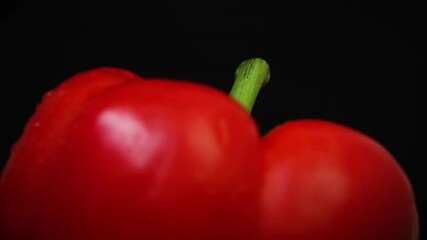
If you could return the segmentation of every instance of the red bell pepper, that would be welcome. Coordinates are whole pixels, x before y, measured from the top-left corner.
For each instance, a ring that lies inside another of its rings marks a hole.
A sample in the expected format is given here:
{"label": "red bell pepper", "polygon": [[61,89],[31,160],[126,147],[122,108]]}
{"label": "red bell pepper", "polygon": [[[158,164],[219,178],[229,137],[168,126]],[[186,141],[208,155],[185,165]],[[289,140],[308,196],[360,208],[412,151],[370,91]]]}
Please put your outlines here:
{"label": "red bell pepper", "polygon": [[391,154],[375,140],[355,130],[335,123],[319,120],[302,120],[285,122],[263,137],[259,136],[255,122],[248,113],[259,89],[269,78],[268,64],[261,59],[252,59],[243,63],[236,72],[236,82],[229,96],[213,88],[185,81],[161,79],[144,79],[126,70],[110,68],[101,68],[76,74],[45,95],[12,151],[1,177],[0,188],[0,239],[331,239],[367,239],[412,240],[417,238],[418,231],[417,212],[410,182]]}

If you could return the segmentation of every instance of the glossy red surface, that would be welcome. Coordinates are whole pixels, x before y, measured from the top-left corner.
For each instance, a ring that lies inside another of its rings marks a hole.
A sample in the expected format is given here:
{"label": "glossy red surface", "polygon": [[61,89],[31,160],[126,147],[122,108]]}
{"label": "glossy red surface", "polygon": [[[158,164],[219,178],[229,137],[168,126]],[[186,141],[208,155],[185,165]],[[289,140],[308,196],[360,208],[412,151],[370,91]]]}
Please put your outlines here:
{"label": "glossy red surface", "polygon": [[267,171],[262,202],[263,216],[261,222],[262,239],[351,239],[387,239],[392,240],[417,239],[418,220],[411,186],[406,176],[391,154],[377,142],[362,133],[335,123],[319,120],[299,120],[288,122],[272,130],[264,139],[264,145],[266,152]]}
{"label": "glossy red surface", "polygon": [[262,176],[261,145],[255,124],[247,112],[225,94],[207,87],[186,82],[161,80],[143,80],[128,72],[116,69],[99,69],[76,75],[58,88],[48,93],[27,125],[24,133],[14,148],[2,177],[0,192],[1,234],[3,239],[29,238],[36,239],[156,239],[168,238],[217,239],[242,238],[250,234],[250,229],[254,229]]}
{"label": "glossy red surface", "polygon": [[278,126],[264,137],[259,136],[256,125],[248,113],[224,93],[206,86],[177,80],[155,79],[143,79],[125,70],[109,68],[101,68],[77,74],[46,94],[16,144],[1,177],[0,188],[0,239],[299,239],[362,239],[413,240],[417,238],[417,217],[411,185],[392,155],[381,145],[366,135],[344,126],[320,120],[306,120],[290,121]]}

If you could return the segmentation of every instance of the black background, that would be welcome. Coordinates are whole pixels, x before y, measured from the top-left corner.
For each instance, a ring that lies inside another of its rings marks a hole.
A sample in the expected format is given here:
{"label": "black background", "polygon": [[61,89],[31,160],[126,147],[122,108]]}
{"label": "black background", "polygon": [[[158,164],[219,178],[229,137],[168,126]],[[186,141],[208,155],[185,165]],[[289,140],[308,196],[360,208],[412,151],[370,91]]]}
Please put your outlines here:
{"label": "black background", "polygon": [[26,121],[45,92],[76,72],[102,66],[122,67],[145,77],[166,77],[203,83],[227,92],[231,89],[235,67],[242,61],[251,57],[262,57],[270,63],[272,80],[260,93],[252,113],[262,134],[278,124],[291,119],[308,118],[319,118],[339,122],[360,130],[376,139],[392,152],[406,172],[414,187],[423,232],[425,223],[426,199],[423,192],[426,187],[424,169],[425,156],[421,142],[421,90],[421,80],[425,80],[426,54],[426,22],[425,9],[413,2],[403,0],[394,2],[356,1],[329,2],[321,1],[287,1],[271,4],[266,1],[239,3],[218,3],[205,1],[170,3],[145,3],[133,4],[122,1],[114,3],[51,3],[46,1],[29,3],[18,1],[0,5],[0,78],[2,119],[1,132],[1,168],[5,164],[12,144],[20,134]]}

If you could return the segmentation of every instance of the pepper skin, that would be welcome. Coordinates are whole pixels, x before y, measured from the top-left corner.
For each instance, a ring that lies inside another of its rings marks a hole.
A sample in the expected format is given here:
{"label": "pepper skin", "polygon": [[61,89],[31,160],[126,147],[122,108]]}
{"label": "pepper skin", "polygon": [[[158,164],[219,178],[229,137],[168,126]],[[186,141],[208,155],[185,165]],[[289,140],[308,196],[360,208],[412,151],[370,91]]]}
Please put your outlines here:
{"label": "pepper skin", "polygon": [[341,239],[352,240],[418,240],[418,217],[411,185],[407,177],[392,155],[379,143],[363,133],[342,125],[324,120],[305,119],[289,121],[271,130],[263,139],[266,155],[266,178],[261,202],[262,214],[260,222],[260,234],[257,239],[272,240],[337,240]]}
{"label": "pepper skin", "polygon": [[[46,95],[27,124],[21,137],[13,147],[0,181],[0,239],[174,239],[327,240],[414,240],[418,239],[418,224],[415,202],[410,182],[391,154],[375,140],[351,128],[323,120],[297,120],[285,122],[273,129],[265,136],[259,136],[255,122],[243,107],[226,94],[209,87],[184,81],[161,79],[143,79],[128,71],[112,68],[101,68],[76,74]],[[239,72],[246,78],[253,75],[246,69],[257,69],[255,59]]]}
{"label": "pepper skin", "polygon": [[258,199],[262,180],[261,145],[256,126],[248,113],[226,94],[208,87],[188,82],[159,79],[145,80],[125,70],[110,68],[102,68],[76,74],[52,91],[46,93],[19,140],[13,147],[10,158],[3,172],[0,187],[0,239],[244,239],[251,235],[251,229],[255,229],[258,209]]}

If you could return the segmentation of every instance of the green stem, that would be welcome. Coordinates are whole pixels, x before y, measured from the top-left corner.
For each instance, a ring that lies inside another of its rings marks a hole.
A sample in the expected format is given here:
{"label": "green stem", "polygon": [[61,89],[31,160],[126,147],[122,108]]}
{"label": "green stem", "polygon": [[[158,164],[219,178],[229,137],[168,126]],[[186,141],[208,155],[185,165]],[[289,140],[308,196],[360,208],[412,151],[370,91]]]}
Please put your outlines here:
{"label": "green stem", "polygon": [[269,66],[265,60],[258,58],[252,58],[242,62],[236,70],[235,75],[235,81],[229,95],[242,105],[250,113],[252,109],[259,91],[268,82],[270,78],[270,71]]}

